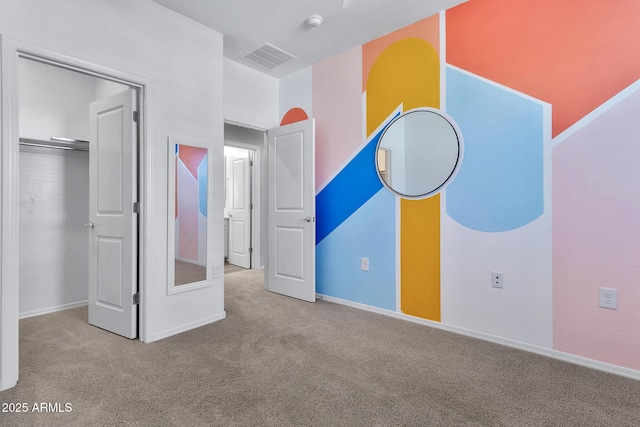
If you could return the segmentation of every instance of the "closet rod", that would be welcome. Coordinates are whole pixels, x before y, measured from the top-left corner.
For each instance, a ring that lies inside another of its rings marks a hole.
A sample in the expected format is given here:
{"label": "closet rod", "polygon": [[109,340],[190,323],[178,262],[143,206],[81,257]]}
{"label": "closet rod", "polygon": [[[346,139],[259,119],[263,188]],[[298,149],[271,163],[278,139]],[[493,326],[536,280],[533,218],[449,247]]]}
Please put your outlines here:
{"label": "closet rod", "polygon": [[69,138],[52,137],[50,141],[31,138],[26,138],[20,137],[19,140],[20,145],[40,147],[69,150],[89,151],[89,141],[68,139]]}

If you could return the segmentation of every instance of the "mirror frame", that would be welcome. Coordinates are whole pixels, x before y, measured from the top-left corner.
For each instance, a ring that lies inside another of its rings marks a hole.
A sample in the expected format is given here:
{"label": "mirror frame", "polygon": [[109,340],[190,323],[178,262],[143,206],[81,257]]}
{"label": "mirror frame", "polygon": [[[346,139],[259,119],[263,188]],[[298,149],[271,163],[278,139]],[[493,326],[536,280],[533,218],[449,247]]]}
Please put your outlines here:
{"label": "mirror frame", "polygon": [[[171,137],[168,137],[168,178],[167,209],[167,286],[167,295],[171,295],[211,286],[213,282],[213,273],[211,232],[212,228],[212,162],[210,157],[211,147],[210,142]],[[206,223],[207,229],[205,279],[197,282],[188,283],[180,285],[175,285],[175,181],[175,151],[177,145],[183,145],[207,149],[207,216]]]}
{"label": "mirror frame", "polygon": [[[464,142],[461,130],[453,118],[441,110],[429,107],[421,107],[408,110],[392,120],[384,129],[376,145],[374,153],[374,165],[377,175],[384,187],[396,195],[402,198],[412,200],[418,200],[428,198],[440,193],[451,183],[457,174],[461,166],[464,155]],[[458,154],[456,163],[446,180],[436,188],[428,192],[418,195],[409,195],[401,193],[392,188],[382,176],[378,167],[378,152],[381,148],[381,144],[386,133],[394,123],[410,114],[417,112],[429,112],[440,116],[451,125],[458,142]]]}

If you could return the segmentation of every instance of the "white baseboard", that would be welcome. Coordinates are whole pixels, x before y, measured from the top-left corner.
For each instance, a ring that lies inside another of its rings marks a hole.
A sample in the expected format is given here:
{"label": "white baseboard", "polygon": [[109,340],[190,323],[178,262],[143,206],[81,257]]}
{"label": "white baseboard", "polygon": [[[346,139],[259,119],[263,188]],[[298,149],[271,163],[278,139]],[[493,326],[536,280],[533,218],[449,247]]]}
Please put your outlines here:
{"label": "white baseboard", "polygon": [[72,303],[64,304],[56,306],[35,310],[30,311],[22,313],[19,313],[19,319],[22,319],[51,313],[56,312],[62,311],[74,308],[88,305],[88,300],[83,300],[85,301],[80,301]]}
{"label": "white baseboard", "polygon": [[176,256],[175,258],[176,260],[192,264],[200,266],[206,267],[206,263],[191,259],[178,257]]}
{"label": "white baseboard", "polygon": [[442,330],[488,341],[506,346],[575,364],[602,371],[637,380],[640,380],[640,371],[627,368],[555,350],[490,334],[428,320],[409,315],[346,300],[321,294],[317,294],[317,298],[326,301],[364,310]]}
{"label": "white baseboard", "polygon": [[194,322],[189,323],[157,333],[153,335],[151,340],[145,342],[151,342],[163,339],[183,332],[221,320],[226,318],[226,311],[223,311],[222,313]]}

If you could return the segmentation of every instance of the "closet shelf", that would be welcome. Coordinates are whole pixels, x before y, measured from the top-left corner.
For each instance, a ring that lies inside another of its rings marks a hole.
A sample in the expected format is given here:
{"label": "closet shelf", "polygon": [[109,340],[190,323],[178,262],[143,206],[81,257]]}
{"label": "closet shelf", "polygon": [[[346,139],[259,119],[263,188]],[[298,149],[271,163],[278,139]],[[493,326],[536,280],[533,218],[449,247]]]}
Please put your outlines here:
{"label": "closet shelf", "polygon": [[89,151],[89,141],[64,138],[57,137],[53,137],[49,140],[45,140],[34,138],[20,137],[19,140],[20,145],[58,149],[70,150]]}

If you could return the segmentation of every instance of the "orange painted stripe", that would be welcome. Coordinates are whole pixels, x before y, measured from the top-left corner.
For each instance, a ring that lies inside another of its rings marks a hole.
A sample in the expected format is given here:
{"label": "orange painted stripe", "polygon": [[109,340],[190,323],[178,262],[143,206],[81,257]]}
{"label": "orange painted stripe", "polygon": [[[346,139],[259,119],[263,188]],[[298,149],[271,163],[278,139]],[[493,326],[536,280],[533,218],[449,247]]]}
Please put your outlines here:
{"label": "orange painted stripe", "polygon": [[282,126],[309,119],[308,118],[308,115],[302,108],[295,107],[288,110],[283,117],[280,125]]}

